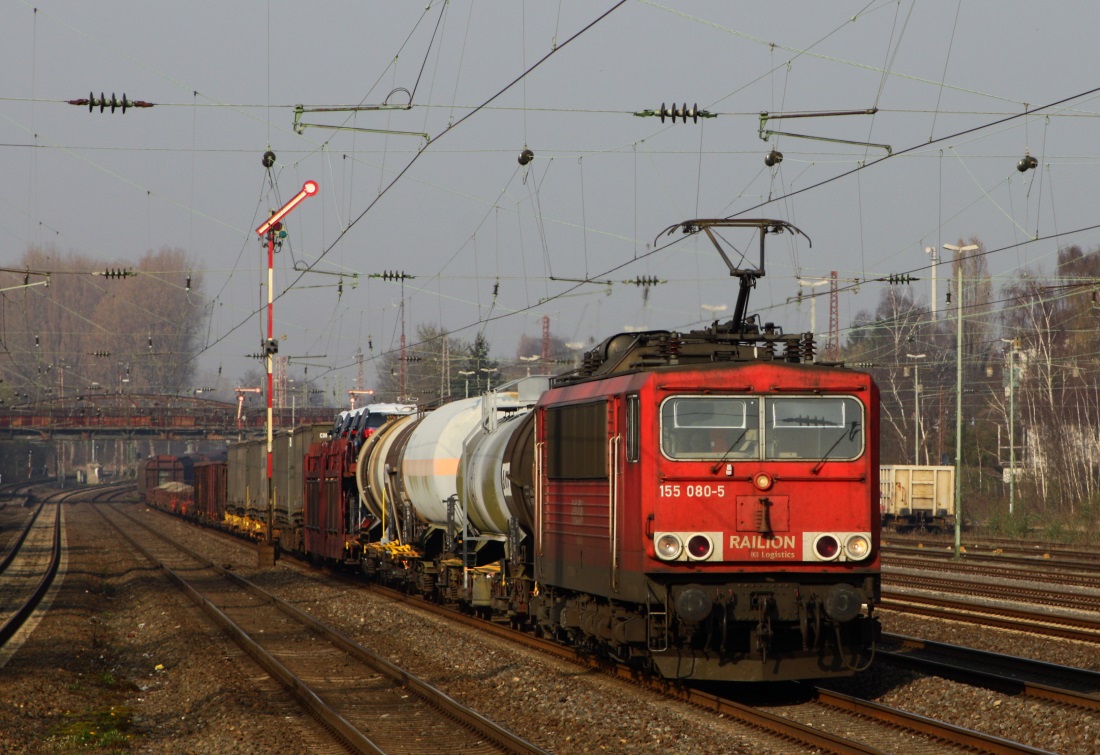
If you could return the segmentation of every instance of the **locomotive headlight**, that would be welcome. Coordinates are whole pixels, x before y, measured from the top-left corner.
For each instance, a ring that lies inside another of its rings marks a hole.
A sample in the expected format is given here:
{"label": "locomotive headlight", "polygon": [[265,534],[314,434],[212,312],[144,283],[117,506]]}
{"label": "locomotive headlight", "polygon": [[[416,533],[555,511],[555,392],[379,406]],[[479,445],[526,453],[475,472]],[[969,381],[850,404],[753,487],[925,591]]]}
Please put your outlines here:
{"label": "locomotive headlight", "polygon": [[675,597],[675,604],[676,614],[682,619],[689,622],[701,622],[709,616],[713,607],[713,602],[707,593],[700,589],[693,587],[684,590]]}
{"label": "locomotive headlight", "polygon": [[839,555],[840,549],[840,544],[836,537],[830,534],[824,533],[817,536],[813,544],[813,549],[818,558],[825,560],[833,560]]}
{"label": "locomotive headlight", "polygon": [[871,544],[869,540],[865,535],[859,534],[855,534],[849,537],[845,545],[845,550],[848,557],[853,560],[863,560],[870,554],[871,548]]}
{"label": "locomotive headlight", "polygon": [[683,549],[682,543],[679,537],[673,534],[664,534],[657,539],[655,545],[655,550],[658,557],[663,560],[673,560],[679,557]]}
{"label": "locomotive headlight", "polygon": [[701,534],[696,534],[691,537],[688,542],[687,547],[689,558],[696,560],[703,560],[709,557],[713,549],[713,544],[708,536]]}
{"label": "locomotive headlight", "polygon": [[754,475],[753,480],[754,485],[760,490],[763,491],[770,489],[773,483],[773,479],[766,472],[761,472]]}

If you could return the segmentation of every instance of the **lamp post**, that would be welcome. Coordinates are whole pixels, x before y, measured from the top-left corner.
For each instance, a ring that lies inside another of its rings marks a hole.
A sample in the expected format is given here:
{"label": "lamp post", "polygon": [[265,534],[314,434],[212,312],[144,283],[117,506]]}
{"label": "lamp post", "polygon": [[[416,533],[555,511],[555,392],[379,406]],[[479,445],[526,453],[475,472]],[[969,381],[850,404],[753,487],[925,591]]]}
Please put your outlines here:
{"label": "lamp post", "polygon": [[937,296],[937,269],[939,260],[938,250],[934,247],[929,246],[925,248],[925,252],[930,256],[931,264],[931,312],[933,325],[937,320],[937,309],[938,305]]}
{"label": "lamp post", "polygon": [[956,558],[961,557],[961,536],[962,508],[961,491],[962,461],[961,457],[962,449],[962,400],[963,378],[962,359],[963,351],[962,300],[962,270],[964,253],[979,249],[978,245],[961,246],[944,244],[942,248],[956,252],[957,271],[956,276],[957,322],[957,401],[956,424],[955,475],[955,528],[954,549]]}
{"label": "lamp post", "polygon": [[486,373],[487,377],[487,386],[486,391],[487,393],[491,391],[491,374],[497,372],[499,368],[480,368],[480,371]]}
{"label": "lamp post", "polygon": [[[920,392],[921,388],[919,380],[919,363],[914,362],[914,398],[915,410],[914,455],[914,466],[919,465],[919,452],[921,423],[920,416]],[[914,360],[925,358],[926,354],[906,354],[907,357]]]}
{"label": "lamp post", "polygon": [[1015,409],[1015,403],[1014,399],[1016,378],[1015,357],[1019,343],[1019,339],[1001,339],[1002,341],[1010,344],[1009,359],[1009,390],[1010,402],[1009,425],[1010,473],[1009,481],[1010,489],[1010,495],[1008,511],[1011,517],[1014,510],[1016,466],[1015,461],[1015,433],[1014,429]]}
{"label": "lamp post", "polygon": [[[293,197],[256,229],[256,233],[262,238],[266,236],[268,252],[267,311],[268,336],[263,346],[267,376],[267,417],[266,426],[268,523],[266,537],[267,544],[271,545],[273,541],[274,500],[273,492],[273,359],[277,351],[277,343],[273,334],[273,270],[275,242],[277,235],[284,235],[282,221],[294,208],[308,197],[318,193],[318,183],[306,180],[301,191]],[[274,154],[269,152],[264,154],[264,165],[269,168],[274,161]]]}
{"label": "lamp post", "polygon": [[465,378],[465,397],[469,399],[469,376],[477,374],[476,371],[461,371],[461,370],[457,373]]}

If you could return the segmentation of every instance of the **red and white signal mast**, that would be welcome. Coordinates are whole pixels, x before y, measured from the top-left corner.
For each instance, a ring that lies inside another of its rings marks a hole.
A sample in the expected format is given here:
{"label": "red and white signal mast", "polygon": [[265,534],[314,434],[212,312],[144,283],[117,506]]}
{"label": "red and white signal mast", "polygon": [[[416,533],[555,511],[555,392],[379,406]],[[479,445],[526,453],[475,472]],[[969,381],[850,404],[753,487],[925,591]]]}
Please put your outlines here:
{"label": "red and white signal mast", "polygon": [[[273,478],[273,359],[278,350],[278,343],[273,334],[273,276],[274,254],[276,237],[285,237],[282,220],[305,199],[316,194],[320,188],[315,181],[306,181],[300,191],[256,229],[258,236],[267,238],[268,260],[267,304],[267,338],[263,345],[267,377],[267,420],[266,424],[267,442],[267,487],[268,521],[266,540],[269,546],[273,544],[272,524],[274,515]],[[269,169],[275,160],[274,154],[269,151],[264,154],[263,163]]]}

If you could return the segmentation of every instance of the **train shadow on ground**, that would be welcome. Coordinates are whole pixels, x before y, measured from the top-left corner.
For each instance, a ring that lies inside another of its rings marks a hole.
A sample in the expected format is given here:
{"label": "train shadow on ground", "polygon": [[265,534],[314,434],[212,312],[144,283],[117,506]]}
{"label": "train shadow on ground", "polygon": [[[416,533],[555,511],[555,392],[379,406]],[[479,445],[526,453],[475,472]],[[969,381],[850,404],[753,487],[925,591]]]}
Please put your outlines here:
{"label": "train shadow on ground", "polygon": [[879,700],[888,696],[893,690],[911,683],[921,674],[885,663],[876,663],[866,670],[851,677],[814,681],[723,683],[715,682],[701,682],[690,685],[694,689],[752,707],[777,707],[802,704],[813,699],[818,686],[857,698],[871,700]]}

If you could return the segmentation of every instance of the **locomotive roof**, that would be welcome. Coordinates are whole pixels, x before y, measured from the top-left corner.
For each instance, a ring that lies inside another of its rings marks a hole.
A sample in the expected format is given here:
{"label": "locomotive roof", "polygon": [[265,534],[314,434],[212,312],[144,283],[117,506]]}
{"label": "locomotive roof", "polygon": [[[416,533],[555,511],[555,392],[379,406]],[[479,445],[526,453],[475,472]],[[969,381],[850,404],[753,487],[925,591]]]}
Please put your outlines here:
{"label": "locomotive roof", "polygon": [[556,377],[553,381],[554,387],[620,373],[679,366],[692,366],[716,363],[752,363],[775,362],[821,366],[843,367],[841,363],[814,362],[815,345],[812,333],[786,334],[769,322],[760,329],[751,323],[739,331],[734,331],[731,321],[724,323],[716,322],[706,329],[682,332],[659,330],[618,334],[610,337],[585,354],[580,369]]}

